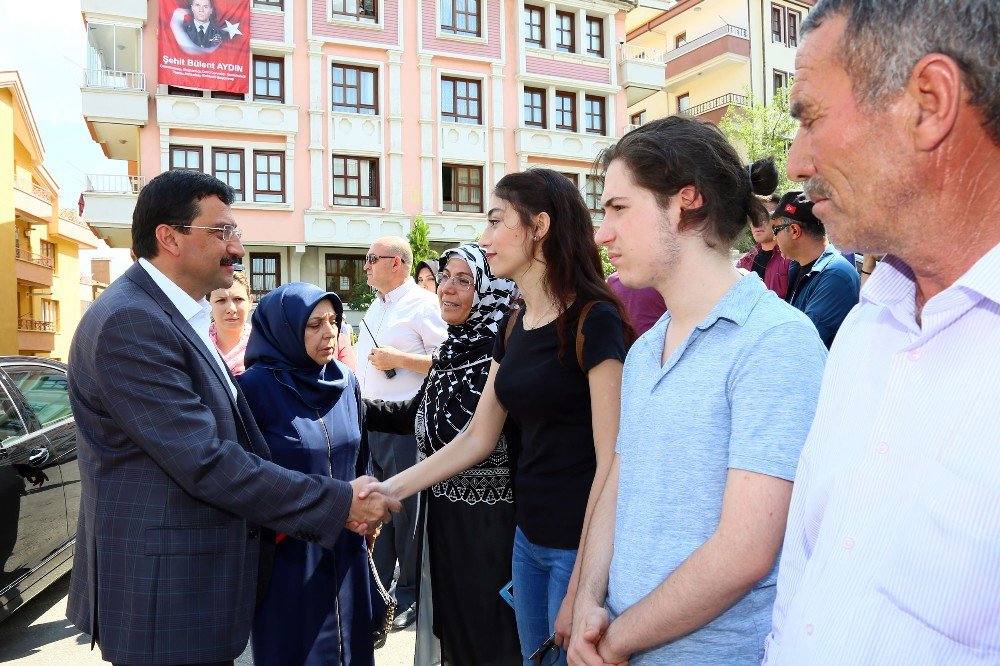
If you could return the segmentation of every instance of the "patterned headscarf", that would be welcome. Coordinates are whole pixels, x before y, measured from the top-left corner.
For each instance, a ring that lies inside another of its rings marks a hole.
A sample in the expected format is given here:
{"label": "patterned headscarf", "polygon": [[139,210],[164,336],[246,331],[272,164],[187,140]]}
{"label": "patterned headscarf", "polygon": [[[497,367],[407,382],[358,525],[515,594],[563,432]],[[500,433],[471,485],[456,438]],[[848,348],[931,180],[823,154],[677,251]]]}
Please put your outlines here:
{"label": "patterned headscarf", "polygon": [[[448,326],[449,337],[437,350],[425,393],[417,415],[418,444],[424,456],[428,456],[452,441],[469,423],[477,405],[489,372],[493,346],[502,320],[509,310],[517,294],[513,281],[493,276],[486,258],[486,252],[474,242],[446,251],[440,259],[440,268],[444,269],[449,259],[458,258],[466,261],[474,278],[472,310],[464,323]],[[490,501],[487,497],[480,501]]]}

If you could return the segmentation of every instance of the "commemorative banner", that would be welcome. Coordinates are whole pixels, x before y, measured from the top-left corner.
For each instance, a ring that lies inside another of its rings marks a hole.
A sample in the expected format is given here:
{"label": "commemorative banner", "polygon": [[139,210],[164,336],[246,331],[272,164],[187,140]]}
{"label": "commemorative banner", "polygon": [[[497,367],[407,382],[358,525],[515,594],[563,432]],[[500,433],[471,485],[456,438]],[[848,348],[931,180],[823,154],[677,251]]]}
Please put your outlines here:
{"label": "commemorative banner", "polygon": [[246,0],[159,0],[159,83],[188,88],[244,94],[249,92],[250,70],[250,2]]}

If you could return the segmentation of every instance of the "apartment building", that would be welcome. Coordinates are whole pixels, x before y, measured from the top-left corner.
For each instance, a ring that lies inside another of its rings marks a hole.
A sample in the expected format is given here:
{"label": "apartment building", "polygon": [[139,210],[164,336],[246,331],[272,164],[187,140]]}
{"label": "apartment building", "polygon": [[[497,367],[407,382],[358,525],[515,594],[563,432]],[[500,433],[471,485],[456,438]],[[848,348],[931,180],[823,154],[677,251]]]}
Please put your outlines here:
{"label": "apartment building", "polygon": [[491,187],[506,173],[540,165],[556,168],[576,182],[593,209],[599,208],[599,185],[590,173],[594,158],[626,130],[626,91],[636,84],[620,64],[627,11],[635,6],[632,0],[252,0],[250,15],[250,92],[245,95],[178,88],[158,82],[156,0],[81,0],[89,38],[89,67],[83,91],[84,118],[108,157],[127,161],[127,176],[93,175],[85,195],[87,219],[113,247],[129,247],[131,214],[138,191],[148,179],[167,169],[197,169],[227,181],[238,194],[233,210],[243,231],[252,288],[259,295],[287,281],[311,281],[346,297],[364,280],[363,255],[374,238],[407,234],[417,214],[429,225],[431,245],[439,249],[475,238],[481,232]]}
{"label": "apartment building", "polygon": [[44,147],[19,75],[13,71],[1,71],[0,76],[0,355],[34,355],[66,360],[71,339],[81,315],[79,250],[96,248],[99,240],[74,210],[60,207],[57,193],[58,187],[44,166]]}
{"label": "apartment building", "polygon": [[718,122],[732,105],[746,105],[748,92],[759,102],[769,103],[779,88],[787,87],[794,71],[794,59],[799,40],[799,26],[815,2],[808,0],[681,0],[663,12],[641,6],[628,13],[626,42],[624,49],[624,66],[633,65],[662,71],[661,86],[633,89],[627,99],[629,124],[636,125],[671,114],[682,113]]}

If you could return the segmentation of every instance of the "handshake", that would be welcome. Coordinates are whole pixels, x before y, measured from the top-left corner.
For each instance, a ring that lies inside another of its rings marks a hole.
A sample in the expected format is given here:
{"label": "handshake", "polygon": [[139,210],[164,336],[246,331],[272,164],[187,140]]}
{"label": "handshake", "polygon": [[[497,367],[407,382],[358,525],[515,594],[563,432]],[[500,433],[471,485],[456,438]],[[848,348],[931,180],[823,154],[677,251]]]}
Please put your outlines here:
{"label": "handshake", "polygon": [[387,485],[370,476],[361,476],[350,482],[353,492],[353,496],[346,528],[358,534],[368,536],[374,535],[384,523],[391,522],[391,511],[399,511],[402,507],[400,501],[391,495],[388,490]]}

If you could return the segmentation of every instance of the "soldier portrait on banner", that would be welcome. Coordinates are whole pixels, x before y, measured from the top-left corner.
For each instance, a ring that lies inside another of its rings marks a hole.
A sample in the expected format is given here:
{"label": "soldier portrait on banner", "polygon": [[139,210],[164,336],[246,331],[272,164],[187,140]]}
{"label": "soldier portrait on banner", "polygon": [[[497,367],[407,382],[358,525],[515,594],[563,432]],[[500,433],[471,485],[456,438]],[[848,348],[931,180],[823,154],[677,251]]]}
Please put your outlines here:
{"label": "soldier portrait on banner", "polygon": [[250,3],[245,0],[160,0],[159,25],[159,82],[180,87],[236,93],[248,93],[249,87]]}

